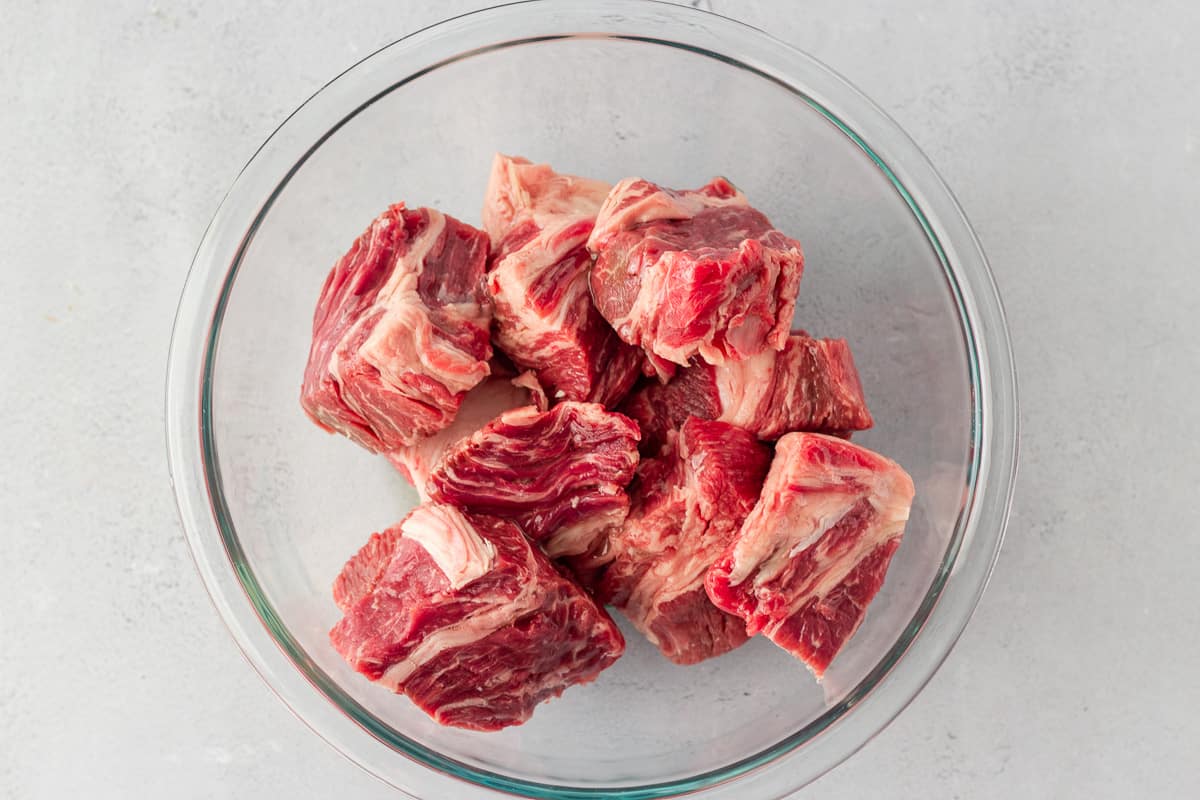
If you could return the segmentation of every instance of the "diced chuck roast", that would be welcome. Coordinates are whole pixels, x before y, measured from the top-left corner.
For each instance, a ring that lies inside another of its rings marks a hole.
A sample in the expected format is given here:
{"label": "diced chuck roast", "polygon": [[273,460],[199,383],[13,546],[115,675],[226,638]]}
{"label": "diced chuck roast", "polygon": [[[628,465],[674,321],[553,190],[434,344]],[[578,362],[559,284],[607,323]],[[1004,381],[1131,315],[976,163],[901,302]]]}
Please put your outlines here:
{"label": "diced chuck roast", "polygon": [[527,372],[511,379],[494,375],[468,392],[453,422],[447,427],[410,445],[393,450],[387,454],[388,459],[417,490],[422,500],[429,500],[426,484],[430,474],[440,461],[447,449],[462,439],[471,435],[505,411],[528,405],[535,400],[540,390],[535,381],[531,388]]}
{"label": "diced chuck roast", "polygon": [[873,425],[848,343],[789,331],[805,260],[799,243],[780,232],[726,179],[716,178],[697,190],[672,190],[635,177],[610,185],[498,153],[494,160],[483,208],[483,232],[433,209],[392,205],[371,224],[329,273],[317,304],[300,402],[314,422],[386,457],[416,486],[423,502],[398,524],[372,536],[335,579],[332,596],[343,614],[329,638],[352,669],[408,698],[441,724],[488,732],[527,721],[539,703],[594,678],[622,654],[626,642],[600,603],[612,603],[671,661],[689,665],[731,651],[759,632],[806,664],[819,679],[862,622],[902,538],[914,493],[912,480],[896,463],[839,437]]}
{"label": "diced chuck roast", "polygon": [[485,233],[433,209],[411,209],[397,203],[379,216],[330,271],[315,309],[312,343],[301,392],[302,407],[320,427],[342,433],[371,451],[388,451],[410,444],[451,424],[467,391],[489,375],[491,307],[482,285],[488,247]]}
{"label": "diced chuck roast", "polygon": [[601,579],[598,596],[622,610],[635,626],[672,661],[689,665],[731,650],[747,640],[744,621],[715,607],[705,593],[704,580],[707,571],[731,542],[756,501],[771,458],[770,448],[736,426],[693,418],[687,419],[677,434],[672,432],[661,456],[641,462],[632,492],[633,506],[625,525],[608,537],[610,562]]}
{"label": "diced chuck roast", "polygon": [[547,164],[532,164],[525,159],[496,154],[484,203],[484,226],[492,241],[493,260],[487,283],[495,308],[494,342],[520,367],[533,370],[551,398],[593,402],[612,407],[627,394],[640,373],[641,352],[623,343],[593,305],[587,278],[593,260],[585,246],[597,213],[610,187],[602,182],[554,172]]}
{"label": "diced chuck roast", "polygon": [[651,383],[634,392],[619,410],[636,420],[641,428],[643,453],[654,454],[665,442],[667,433],[677,429],[689,415],[731,423],[752,432],[764,441],[772,441],[793,430],[841,435],[870,428],[873,424],[848,344],[842,339],[816,339],[798,331],[789,336],[781,353],[769,350],[744,360],[715,365],[698,362],[681,371],[666,385]]}
{"label": "diced chuck roast", "polygon": [[671,363],[685,367],[695,355],[714,365],[783,347],[789,331],[804,264],[800,243],[775,230],[765,215],[750,207],[744,195],[721,177],[694,191],[671,191],[639,178],[627,178],[616,185],[607,197],[588,240],[588,248],[598,255],[589,280],[597,307],[625,342],[645,348],[660,377],[669,377]]}
{"label": "diced chuck roast", "polygon": [[464,513],[447,505],[423,504],[396,526],[374,536],[346,565],[334,584],[334,598],[345,617],[329,633],[334,646],[355,670],[409,698],[439,723],[487,732],[527,721],[539,703],[559,695],[569,686],[591,681],[622,654],[625,642],[612,620],[587,593],[562,576],[511,521]]}
{"label": "diced chuck roast", "polygon": [[750,636],[760,632],[804,662],[818,678],[861,624],[870,602],[883,584],[892,555],[900,544],[914,494],[912,479],[896,463],[851,442],[818,434],[793,433],[780,438],[761,496],[734,540],[706,576],[706,587],[713,604],[744,619]]}
{"label": "diced chuck roast", "polygon": [[450,447],[429,478],[428,489],[433,499],[477,513],[490,514],[512,520],[552,558],[589,552],[606,531],[623,523],[630,503],[625,490],[638,464],[638,428],[632,421],[597,404],[565,401],[544,412],[530,406],[506,412],[471,436]]}

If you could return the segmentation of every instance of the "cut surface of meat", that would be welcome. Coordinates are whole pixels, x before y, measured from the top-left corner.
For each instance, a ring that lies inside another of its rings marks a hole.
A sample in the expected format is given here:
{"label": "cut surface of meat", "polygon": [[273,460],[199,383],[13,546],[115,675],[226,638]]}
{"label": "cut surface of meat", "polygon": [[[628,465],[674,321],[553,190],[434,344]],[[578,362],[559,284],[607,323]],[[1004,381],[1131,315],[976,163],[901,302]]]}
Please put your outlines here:
{"label": "cut surface of meat", "polygon": [[639,178],[627,178],[616,185],[606,198],[587,243],[597,257],[589,279],[596,306],[625,342],[645,348],[664,379],[663,361],[686,366],[695,355],[712,364],[747,358],[769,349],[782,349],[788,334],[804,264],[800,244],[772,227],[765,215],[750,207],[744,195],[721,177],[694,191],[671,191]]}
{"label": "cut surface of meat", "polygon": [[492,376],[468,392],[453,422],[447,427],[410,445],[402,447],[387,453],[387,458],[416,489],[422,500],[429,500],[426,484],[430,474],[449,447],[478,430],[505,411],[528,405],[542,395],[535,381],[529,381],[528,372],[514,378]]}
{"label": "cut surface of meat", "polygon": [[706,576],[706,589],[715,605],[746,620],[749,635],[761,632],[805,663],[819,679],[864,618],[869,604],[883,584],[892,555],[899,546],[914,494],[912,479],[897,464],[865,448],[837,438],[811,433],[790,433],[781,438],[759,500],[731,544]]}
{"label": "cut surface of meat", "polygon": [[487,284],[495,308],[494,341],[520,367],[533,370],[552,399],[591,401],[611,407],[627,394],[640,373],[641,352],[623,343],[593,305],[588,282],[592,259],[585,245],[597,213],[610,188],[608,183],[557,173],[546,164],[533,164],[525,159],[496,154],[484,204],[484,226],[491,238],[493,258]]}
{"label": "cut surface of meat", "polygon": [[430,208],[407,209],[402,203],[390,207],[372,223],[330,271],[318,300],[313,323],[313,337],[301,393],[301,404],[312,420],[326,430],[340,432],[371,451],[388,451],[412,443],[451,424],[466,393],[489,373],[491,306],[483,285],[489,241],[483,232]]}
{"label": "cut surface of meat", "polygon": [[611,560],[601,577],[597,596],[621,609],[634,625],[672,661],[689,665],[734,649],[748,638],[743,618],[719,610],[707,597],[704,582],[707,571],[730,544],[756,501],[771,460],[771,449],[748,432],[729,424],[692,418],[686,420],[677,434],[672,432],[661,456],[641,462],[632,493],[632,508],[626,523],[608,537],[608,553]]}
{"label": "cut surface of meat", "polygon": [[450,506],[424,503],[396,526],[373,536],[346,565],[334,584],[334,599],[345,614],[329,634],[335,648],[357,672],[406,696],[441,724],[477,730],[494,730],[526,721],[540,702],[560,695],[568,686],[589,682],[621,655],[625,642],[612,620],[584,591],[562,576],[512,522],[486,516],[466,514]]}
{"label": "cut surface of meat", "polygon": [[621,414],[607,411],[599,404],[564,401],[544,413],[531,406],[507,412],[448,450],[427,481],[432,498],[478,513],[490,514],[514,521],[553,558],[588,552],[605,532],[623,522],[630,505],[626,490],[638,463],[638,432],[636,424]]}
{"label": "cut surface of meat", "polygon": [[676,430],[689,415],[728,422],[750,431],[765,441],[773,441],[788,432],[799,431],[838,434],[868,429],[873,423],[849,346],[844,339],[817,339],[800,332],[790,334],[782,351],[769,350],[744,360],[713,365],[698,361],[680,371],[665,385],[651,383],[635,391],[619,409],[640,424],[643,453],[654,453],[662,446],[668,431]]}

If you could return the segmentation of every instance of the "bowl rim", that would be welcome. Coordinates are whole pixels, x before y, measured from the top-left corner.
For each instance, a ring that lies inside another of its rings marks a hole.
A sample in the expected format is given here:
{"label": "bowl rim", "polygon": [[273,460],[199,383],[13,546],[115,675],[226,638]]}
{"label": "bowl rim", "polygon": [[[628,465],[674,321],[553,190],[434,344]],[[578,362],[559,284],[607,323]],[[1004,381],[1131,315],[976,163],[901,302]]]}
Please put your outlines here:
{"label": "bowl rim", "polygon": [[[243,168],[207,227],[188,274],[173,327],[167,371],[165,417],[168,461],[179,514],[192,554],[210,597],[247,660],[297,717],[352,761],[398,789],[422,797],[459,796],[496,797],[495,792],[531,797],[647,799],[697,793],[744,798],[751,789],[773,794],[794,791],[849,757],[880,731],[917,695],[948,655],[978,603],[999,553],[1011,501],[1017,460],[1018,418],[1015,369],[1003,308],[985,255],[960,206],[925,156],[893,120],[842,77],[808,55],[747,24],[696,8],[653,0],[610,0],[598,8],[588,0],[525,0],[456,16],[415,32],[372,53],[325,85],[286,119]],[[698,774],[647,785],[599,787],[546,784],[477,769],[429,750],[367,712],[309,659],[267,600],[241,548],[224,500],[211,425],[211,380],[224,309],[246,248],[280,192],[310,156],[345,123],[382,96],[432,70],[481,53],[548,39],[615,39],[682,48],[754,73],[783,87],[834,124],[877,165],[909,207],[939,259],[957,306],[969,363],[973,407],[968,489],[944,560],[919,608],[883,659],[839,702],[799,731],[754,756]],[[430,769],[416,769],[397,752]]]}

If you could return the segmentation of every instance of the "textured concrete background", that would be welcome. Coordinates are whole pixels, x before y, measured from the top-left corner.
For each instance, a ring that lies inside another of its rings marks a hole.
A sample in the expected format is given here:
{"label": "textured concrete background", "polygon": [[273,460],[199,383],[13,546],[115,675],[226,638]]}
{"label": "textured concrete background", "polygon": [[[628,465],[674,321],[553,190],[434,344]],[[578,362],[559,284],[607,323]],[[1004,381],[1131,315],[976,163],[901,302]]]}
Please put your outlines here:
{"label": "textured concrete background", "polygon": [[[959,646],[929,687],[889,729],[802,796],[950,798],[1197,796],[1200,712],[1200,555],[1194,511],[1200,475],[1194,400],[1200,385],[1200,282],[1195,268],[1200,190],[1200,6],[1192,2],[870,2],[712,2],[714,8],[767,28],[843,72],[896,117],[930,155],[969,213],[992,260],[1009,312],[1022,383],[1023,459],[1012,525],[991,587]],[[290,715],[242,660],[206,598],[176,520],[164,462],[161,425],[162,377],[173,310],[194,246],[236,171],[282,118],[332,75],[393,38],[477,3],[291,3],[11,3],[0,26],[0,402],[4,444],[0,465],[0,797],[395,797],[393,793],[342,759]]]}

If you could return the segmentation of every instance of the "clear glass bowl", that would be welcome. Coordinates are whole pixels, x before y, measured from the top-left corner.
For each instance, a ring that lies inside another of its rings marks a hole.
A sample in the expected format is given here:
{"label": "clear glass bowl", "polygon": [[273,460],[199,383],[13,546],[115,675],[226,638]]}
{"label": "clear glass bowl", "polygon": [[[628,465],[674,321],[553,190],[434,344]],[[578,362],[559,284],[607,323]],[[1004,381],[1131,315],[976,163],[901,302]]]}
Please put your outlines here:
{"label": "clear glass bowl", "polygon": [[[1013,367],[1002,310],[983,255],[960,209],[921,152],[877,107],[825,67],[758,30],[696,9],[636,0],[513,4],[453,19],[388,46],[334,80],[291,116],[248,163],[205,233],[181,300],[168,369],[167,428],[172,476],[187,537],[214,602],[250,661],[297,715],[347,756],[387,782],[419,798],[552,797],[660,798],[693,791],[714,799],[783,797],[840,762],[876,733],[914,697],[947,654],[977,603],[1001,543],[1015,464],[1017,411]],[[566,171],[613,180],[635,173],[672,186],[696,187],[718,173],[729,177],[783,230],[803,241],[808,260],[795,322],[816,334],[850,339],[877,425],[857,440],[902,463],[915,477],[917,496],[907,534],[865,623],[818,686],[799,663],[762,639],[696,668],[674,667],[632,631],[628,654],[596,682],[540,707],[529,724],[491,735],[438,727],[408,702],[353,674],[328,644],[327,632],[338,616],[328,590],[341,565],[373,532],[399,520],[416,498],[384,460],[315,428],[300,411],[298,394],[315,300],[328,268],[378,211],[400,198],[476,221],[493,152],[520,153]]]}

